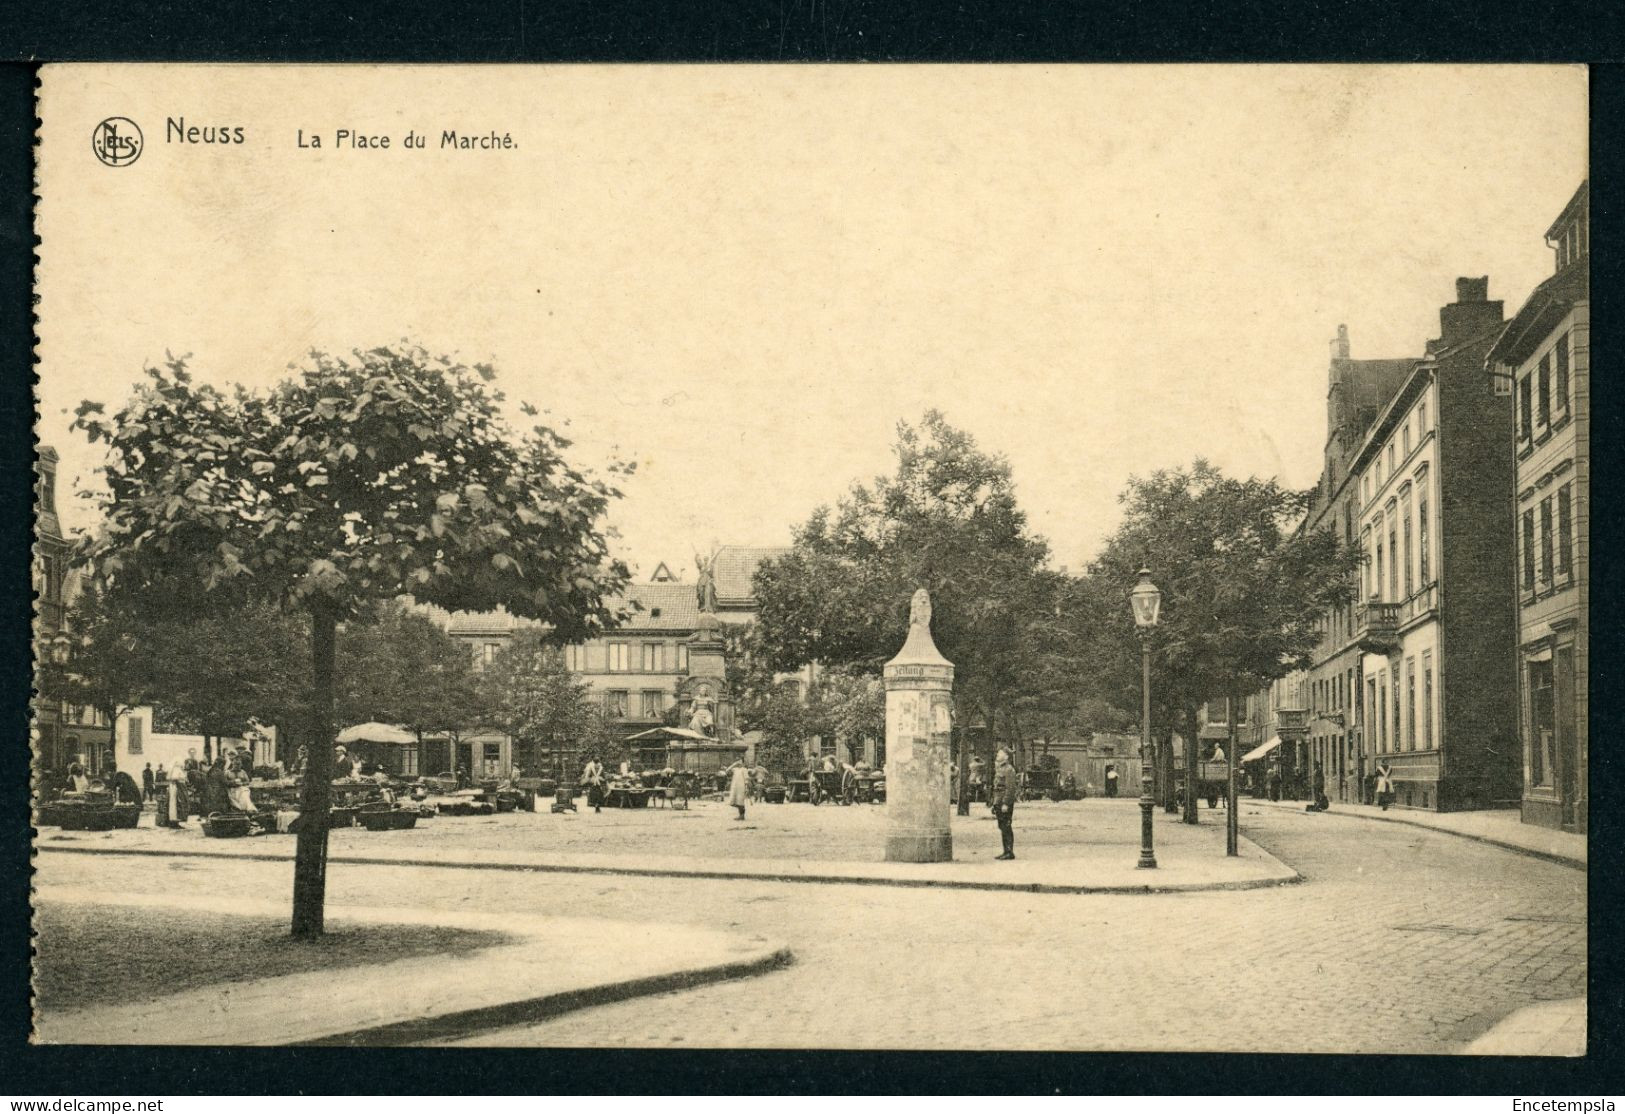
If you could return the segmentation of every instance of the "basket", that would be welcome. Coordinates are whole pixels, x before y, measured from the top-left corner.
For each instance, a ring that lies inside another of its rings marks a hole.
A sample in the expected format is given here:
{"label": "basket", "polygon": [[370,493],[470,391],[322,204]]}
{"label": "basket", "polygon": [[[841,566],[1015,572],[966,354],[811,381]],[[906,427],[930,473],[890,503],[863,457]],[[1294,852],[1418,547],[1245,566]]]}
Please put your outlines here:
{"label": "basket", "polygon": [[83,830],[92,831],[108,831],[118,829],[132,829],[138,826],[141,810],[140,805],[126,803],[116,805],[87,808],[83,810]]}
{"label": "basket", "polygon": [[213,813],[206,817],[202,823],[203,831],[206,836],[213,838],[239,838],[249,835],[252,827],[251,818],[245,814],[232,815]]}
{"label": "basket", "polygon": [[382,831],[405,830],[413,828],[420,815],[414,810],[397,809],[388,811],[372,810],[362,811],[358,817],[361,824],[368,831]]}

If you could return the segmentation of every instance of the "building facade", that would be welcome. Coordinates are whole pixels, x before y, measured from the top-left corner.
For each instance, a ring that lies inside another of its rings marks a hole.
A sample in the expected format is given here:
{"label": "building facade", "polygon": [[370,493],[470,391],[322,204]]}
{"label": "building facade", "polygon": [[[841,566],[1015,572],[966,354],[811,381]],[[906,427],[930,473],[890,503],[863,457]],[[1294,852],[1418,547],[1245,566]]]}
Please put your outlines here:
{"label": "building facade", "polygon": [[[1295,671],[1248,698],[1238,737],[1245,743],[1244,756],[1264,747],[1260,756],[1279,770],[1284,793],[1295,797],[1308,792],[1316,764],[1324,771],[1328,796],[1334,801],[1359,802],[1369,764],[1362,703],[1362,651],[1355,636],[1354,604],[1343,607],[1329,610],[1320,619],[1320,637],[1308,668]],[[1300,531],[1329,530],[1347,547],[1357,546],[1361,503],[1359,479],[1352,466],[1372,427],[1420,361],[1416,358],[1353,359],[1348,327],[1340,324],[1330,346],[1326,393],[1327,421],[1322,470]],[[1284,740],[1278,728],[1284,708],[1293,725],[1306,724],[1304,735],[1289,729]],[[1221,724],[1223,711],[1210,711],[1210,722]]]}
{"label": "building facade", "polygon": [[1588,790],[1589,429],[1589,183],[1582,184],[1545,235],[1555,254],[1556,272],[1534,290],[1485,360],[1495,392],[1511,396],[1514,413],[1514,516],[1510,522],[1518,545],[1515,574],[1518,719],[1521,756],[1521,811],[1524,822],[1573,831],[1586,831]]}
{"label": "building facade", "polygon": [[1444,811],[1490,807],[1517,800],[1516,704],[1511,657],[1514,605],[1511,589],[1513,549],[1506,525],[1510,514],[1512,412],[1507,399],[1486,389],[1482,362],[1504,327],[1502,303],[1487,299],[1488,279],[1457,279],[1457,300],[1440,309],[1441,332],[1368,432],[1350,465],[1356,484],[1362,565],[1359,601],[1353,612],[1353,636],[1362,652],[1359,672],[1367,753],[1391,766],[1397,806]]}
{"label": "building facade", "polygon": [[[59,521],[56,490],[58,454],[51,446],[41,445],[36,460],[35,533],[31,564],[31,580],[35,596],[34,643],[37,664],[49,661],[71,667],[72,636],[69,610],[78,592],[82,574],[70,567],[69,543]],[[58,780],[72,763],[78,763],[97,774],[111,755],[112,726],[98,708],[74,706],[38,695],[33,703],[31,734],[39,776]]]}

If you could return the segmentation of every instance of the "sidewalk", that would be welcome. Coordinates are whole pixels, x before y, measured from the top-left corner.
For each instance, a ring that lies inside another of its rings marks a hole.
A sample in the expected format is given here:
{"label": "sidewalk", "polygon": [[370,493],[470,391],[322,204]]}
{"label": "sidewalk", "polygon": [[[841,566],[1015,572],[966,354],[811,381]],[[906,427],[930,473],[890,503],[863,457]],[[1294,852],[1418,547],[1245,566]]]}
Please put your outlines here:
{"label": "sidewalk", "polygon": [[1544,1002],[1515,1011],[1483,1035],[1460,1050],[1463,1055],[1529,1056],[1552,1056],[1577,1057],[1586,1055],[1587,1039],[1587,1005],[1584,997],[1558,1001]]}
{"label": "sidewalk", "polygon": [[[1138,841],[1070,847],[1069,853],[1001,862],[967,859],[931,864],[779,858],[657,855],[437,847],[425,840],[391,840],[402,833],[346,833],[343,842],[335,838],[328,861],[341,864],[783,881],[800,883],[884,885],[1071,894],[1096,893],[1161,893],[1262,888],[1300,881],[1297,872],[1243,836],[1239,857],[1225,857],[1222,830],[1169,823],[1157,826],[1157,870],[1137,869]],[[40,852],[290,861],[293,854],[293,839],[274,835],[221,841],[145,828],[85,838],[46,838],[35,843]]]}
{"label": "sidewalk", "polygon": [[[444,955],[217,985],[118,1006],[38,1012],[33,1040],[43,1043],[108,1044],[287,1045],[293,1044],[396,1045],[466,1037],[482,1031],[535,1023],[572,1010],[764,972],[790,962],[789,949],[761,938],[675,925],[567,917],[517,917],[407,909],[330,906],[329,924],[381,923],[449,926],[502,933],[516,941],[459,955]],[[184,917],[187,910],[230,915],[287,915],[287,902],[132,894],[46,885],[35,889],[36,902],[147,906]]]}
{"label": "sidewalk", "polygon": [[[1353,817],[1414,826],[1455,835],[1582,869],[1587,867],[1587,836],[1522,823],[1516,810],[1489,810],[1443,813],[1412,809],[1391,808],[1386,812],[1374,806],[1333,802],[1330,809],[1323,817]],[[1257,806],[1302,812],[1307,801],[1273,801],[1243,797],[1240,802],[1243,807]]]}

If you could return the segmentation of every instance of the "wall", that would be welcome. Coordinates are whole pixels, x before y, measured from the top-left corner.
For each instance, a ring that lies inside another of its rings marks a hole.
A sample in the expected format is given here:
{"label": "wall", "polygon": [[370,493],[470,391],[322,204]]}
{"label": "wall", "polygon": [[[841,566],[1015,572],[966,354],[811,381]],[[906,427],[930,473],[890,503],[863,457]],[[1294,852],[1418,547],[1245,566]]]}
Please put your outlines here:
{"label": "wall", "polygon": [[[143,706],[120,715],[114,727],[115,760],[119,769],[132,775],[139,783],[141,770],[150,762],[155,772],[160,764],[171,770],[183,765],[190,751],[195,750],[200,761],[204,760],[205,750],[203,737],[197,735],[161,733],[152,731],[154,708]],[[255,764],[270,764],[275,758],[275,728],[266,728],[267,739],[256,743]],[[221,747],[241,747],[244,739],[234,736],[213,740],[211,749],[218,755]],[[140,752],[135,754],[130,751],[131,720],[140,722]]]}
{"label": "wall", "polygon": [[1441,359],[1439,369],[1438,476],[1441,638],[1439,672],[1440,718],[1448,734],[1438,808],[1445,810],[1509,805],[1519,800],[1521,779],[1517,730],[1517,673],[1514,656],[1517,604],[1514,592],[1514,534],[1506,525],[1513,520],[1514,468],[1513,399],[1493,392],[1483,366],[1493,333],[1461,346]]}

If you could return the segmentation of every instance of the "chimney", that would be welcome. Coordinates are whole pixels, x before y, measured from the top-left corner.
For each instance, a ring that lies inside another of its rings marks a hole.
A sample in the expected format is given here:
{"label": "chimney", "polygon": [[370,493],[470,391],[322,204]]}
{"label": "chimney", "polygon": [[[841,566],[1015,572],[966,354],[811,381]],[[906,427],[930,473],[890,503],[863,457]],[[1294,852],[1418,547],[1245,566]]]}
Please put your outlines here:
{"label": "chimney", "polygon": [[1503,302],[1487,300],[1488,275],[1476,278],[1460,277],[1456,280],[1457,302],[1441,307],[1440,314],[1441,335],[1438,339],[1439,349],[1451,348],[1504,321]]}
{"label": "chimney", "polygon": [[1337,336],[1331,343],[1331,353],[1332,359],[1349,359],[1350,347],[1347,326],[1340,323],[1337,332]]}

